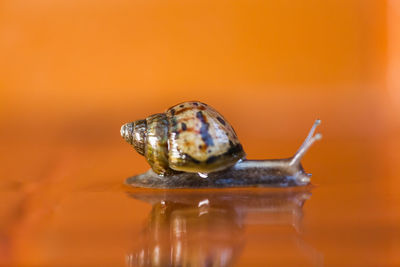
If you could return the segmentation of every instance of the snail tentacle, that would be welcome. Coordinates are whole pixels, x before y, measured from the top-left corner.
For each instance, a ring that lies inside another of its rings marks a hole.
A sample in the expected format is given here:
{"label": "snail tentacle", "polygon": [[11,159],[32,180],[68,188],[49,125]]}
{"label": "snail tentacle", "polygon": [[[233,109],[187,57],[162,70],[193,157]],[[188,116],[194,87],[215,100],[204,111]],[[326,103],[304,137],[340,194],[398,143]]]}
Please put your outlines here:
{"label": "snail tentacle", "polygon": [[322,134],[318,133],[314,135],[317,126],[321,124],[321,120],[317,119],[313,125],[307,137],[303,143],[293,157],[291,158],[290,165],[294,166],[295,165],[299,165],[302,158],[303,158],[305,154],[315,141],[319,140],[322,138]]}

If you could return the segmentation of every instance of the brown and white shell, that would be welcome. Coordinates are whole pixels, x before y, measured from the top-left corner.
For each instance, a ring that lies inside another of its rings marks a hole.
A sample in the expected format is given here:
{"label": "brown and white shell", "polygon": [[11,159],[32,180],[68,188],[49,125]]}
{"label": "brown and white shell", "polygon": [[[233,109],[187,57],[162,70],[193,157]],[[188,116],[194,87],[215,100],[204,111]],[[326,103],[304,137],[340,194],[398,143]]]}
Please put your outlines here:
{"label": "brown and white shell", "polygon": [[152,115],[145,120],[140,120],[123,125],[121,129],[121,134],[127,142],[131,143],[140,154],[144,155],[154,171],[161,175],[169,174],[173,170],[178,171],[207,173],[222,170],[232,166],[237,162],[246,156],[235,132],[228,122],[213,108],[203,103],[195,101],[181,103],[170,108],[164,113]]}
{"label": "brown and white shell", "polygon": [[169,123],[168,140],[169,147],[168,154],[170,168],[180,171],[191,172],[203,172],[207,173],[224,169],[233,165],[239,160],[244,158],[245,154],[234,130],[221,114],[211,107],[203,103],[194,101],[179,104],[172,107],[165,112]]}

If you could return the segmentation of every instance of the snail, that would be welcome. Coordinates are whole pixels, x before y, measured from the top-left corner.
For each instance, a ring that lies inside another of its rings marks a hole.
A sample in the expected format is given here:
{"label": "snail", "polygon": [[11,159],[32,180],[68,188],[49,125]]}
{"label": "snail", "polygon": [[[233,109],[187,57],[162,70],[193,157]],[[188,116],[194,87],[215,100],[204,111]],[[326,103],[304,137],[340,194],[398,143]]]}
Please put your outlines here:
{"label": "snail", "polygon": [[127,123],[122,126],[120,132],[122,137],[135,148],[137,152],[145,157],[151,168],[148,172],[127,179],[128,184],[141,187],[169,188],[228,187],[259,186],[269,186],[280,187],[309,185],[311,175],[305,172],[300,161],[311,145],[323,136],[319,133],[314,135],[316,128],[322,121],[316,120],[304,142],[293,157],[283,159],[261,160],[247,160],[244,150],[233,128],[222,115],[209,105],[195,100],[178,104],[168,109],[163,113],[154,114],[145,119]]}

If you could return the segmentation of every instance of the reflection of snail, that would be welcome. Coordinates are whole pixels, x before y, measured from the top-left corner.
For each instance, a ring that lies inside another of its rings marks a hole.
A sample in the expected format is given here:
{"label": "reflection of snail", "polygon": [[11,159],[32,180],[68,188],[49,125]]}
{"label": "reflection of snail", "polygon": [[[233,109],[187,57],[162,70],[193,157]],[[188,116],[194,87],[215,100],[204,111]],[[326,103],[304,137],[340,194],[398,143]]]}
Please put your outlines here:
{"label": "reflection of snail", "polygon": [[[293,226],[298,230],[302,216],[302,206],[312,193],[306,190],[296,190],[292,191],[280,190],[269,191],[261,190],[247,190],[214,191],[204,190],[176,192],[156,191],[147,191],[137,190],[130,195],[134,198],[151,203],[153,207],[146,225],[139,238],[135,238],[135,248],[127,257],[127,266],[233,266],[238,260],[245,245],[245,227],[250,224],[265,225]],[[307,254],[310,254],[308,246],[304,245],[297,232],[289,229],[286,234],[295,239],[301,246],[301,252],[305,248]],[[273,245],[274,240],[269,240],[269,245]]]}
{"label": "reflection of snail", "polygon": [[320,121],[316,121],[303,144],[294,156],[290,158],[277,160],[246,160],[244,151],[233,129],[223,116],[211,107],[203,103],[195,102],[185,102],[169,108],[166,112],[150,116],[146,119],[124,124],[121,128],[121,136],[135,148],[137,152],[145,156],[152,169],[146,173],[129,179],[128,184],[146,187],[176,188],[181,187],[218,187],[260,185],[279,186],[307,185],[310,181],[309,174],[305,173],[301,165],[300,161],[313,142],[321,138],[320,134],[313,135],[315,130]]}

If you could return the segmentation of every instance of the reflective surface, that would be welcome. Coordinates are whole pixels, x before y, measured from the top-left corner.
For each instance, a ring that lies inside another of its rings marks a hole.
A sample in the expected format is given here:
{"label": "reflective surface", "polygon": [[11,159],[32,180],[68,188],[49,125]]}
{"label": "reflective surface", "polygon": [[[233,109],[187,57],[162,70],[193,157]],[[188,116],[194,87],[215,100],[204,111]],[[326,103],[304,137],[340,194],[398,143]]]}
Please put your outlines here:
{"label": "reflective surface", "polygon": [[[281,262],[287,261],[288,264],[296,254],[304,254],[310,263],[315,263],[317,267],[323,265],[323,257],[303,241],[300,234],[303,214],[302,209],[304,202],[312,195],[306,188],[287,190],[216,190],[212,191],[202,190],[191,192],[148,192],[144,190],[137,190],[130,193],[131,197],[153,204],[152,209],[148,218],[148,222],[140,236],[137,250],[127,255],[127,265],[132,266],[233,266],[238,262],[246,243],[246,228],[250,225],[265,225],[272,230],[277,228],[285,229],[278,239],[274,238],[275,234],[269,231],[260,234],[259,238],[268,240],[269,246],[278,247],[282,244],[282,239],[288,239],[296,245]],[[264,251],[266,256],[274,251]]]}
{"label": "reflective surface", "polygon": [[[258,1],[85,1],[4,0],[0,9],[0,266],[128,266],[171,263],[198,266],[400,266],[400,261],[400,86],[399,70],[400,54],[400,4],[396,0]],[[316,118],[322,119],[321,132],[325,137],[313,146],[302,162],[306,172],[312,173],[312,188],[293,190],[261,189],[211,190],[139,190],[122,185],[126,178],[147,171],[147,162],[124,142],[119,133],[121,124],[163,111],[174,104],[187,100],[200,100],[216,108],[233,126],[249,159],[280,158],[291,156],[301,143],[311,124]]]}

